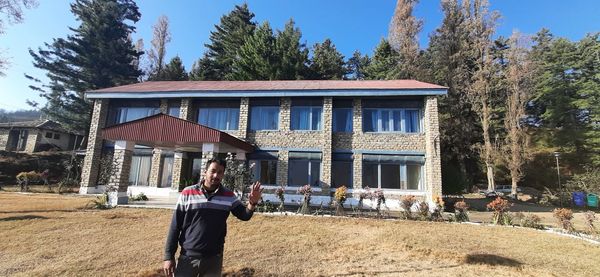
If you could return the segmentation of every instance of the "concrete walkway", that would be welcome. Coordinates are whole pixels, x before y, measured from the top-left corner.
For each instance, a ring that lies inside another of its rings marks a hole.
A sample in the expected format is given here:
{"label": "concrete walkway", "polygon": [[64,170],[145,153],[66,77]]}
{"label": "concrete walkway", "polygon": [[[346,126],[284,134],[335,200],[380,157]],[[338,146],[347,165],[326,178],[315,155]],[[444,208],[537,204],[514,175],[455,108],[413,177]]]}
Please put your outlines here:
{"label": "concrete walkway", "polygon": [[129,203],[125,205],[119,205],[119,207],[136,208],[149,208],[170,209],[174,209],[178,199],[177,197],[159,197],[153,196],[148,198],[150,199],[146,201],[129,201]]}

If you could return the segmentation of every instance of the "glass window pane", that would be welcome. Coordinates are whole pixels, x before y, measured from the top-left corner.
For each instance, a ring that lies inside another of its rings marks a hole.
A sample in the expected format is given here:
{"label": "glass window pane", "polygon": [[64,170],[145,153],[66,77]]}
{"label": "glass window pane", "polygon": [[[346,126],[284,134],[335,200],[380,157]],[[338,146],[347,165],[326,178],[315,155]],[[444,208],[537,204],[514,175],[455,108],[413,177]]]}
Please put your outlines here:
{"label": "glass window pane", "polygon": [[294,130],[309,130],[310,124],[310,108],[308,107],[292,107],[291,112],[291,129]]}
{"label": "glass window pane", "polygon": [[132,159],[130,168],[129,181],[129,185],[137,185],[136,182],[138,174],[140,161],[140,157],[138,156],[133,156]]}
{"label": "glass window pane", "polygon": [[313,107],[312,110],[312,129],[310,130],[321,130],[322,107]]}
{"label": "glass window pane", "polygon": [[419,132],[419,111],[417,110],[408,110],[406,111],[405,112],[406,118],[405,122],[406,126],[406,132],[412,132],[410,133]]}
{"label": "glass window pane", "polygon": [[398,189],[400,189],[400,166],[397,164],[381,164],[381,188]]}
{"label": "glass window pane", "polygon": [[251,108],[251,120],[250,125],[252,130],[278,130],[279,111],[279,107],[265,106],[256,106]]}
{"label": "glass window pane", "polygon": [[310,161],[310,182],[311,186],[316,187],[320,187],[320,167],[321,163],[318,161],[313,161]]}
{"label": "glass window pane", "polygon": [[174,157],[164,157],[162,173],[161,181],[160,186],[163,187],[169,187],[171,186],[172,178],[172,173]]}
{"label": "glass window pane", "polygon": [[337,109],[333,109],[333,131],[336,132],[351,132],[352,130],[352,109],[348,108],[335,108]]}
{"label": "glass window pane", "polygon": [[381,113],[381,130],[379,131],[390,131],[390,111],[386,110],[381,110],[380,115]]}
{"label": "glass window pane", "polygon": [[180,107],[169,107],[168,114],[171,116],[175,117],[179,117],[180,113]]}
{"label": "glass window pane", "polygon": [[236,130],[238,129],[239,113],[239,109],[229,109],[229,119],[228,130]]}
{"label": "glass window pane", "polygon": [[393,123],[393,131],[401,132],[401,111],[399,110],[395,110],[391,113],[393,113],[393,119],[392,117]]}
{"label": "glass window pane", "polygon": [[334,189],[343,185],[349,188],[352,188],[353,184],[352,180],[353,178],[352,174],[353,170],[353,163],[344,161],[332,161],[332,178],[331,185]]}
{"label": "glass window pane", "polygon": [[377,119],[378,121],[377,114],[377,110],[371,109],[365,109],[363,113],[363,130],[366,132],[373,132],[377,131]]}
{"label": "glass window pane", "polygon": [[363,178],[362,183],[363,187],[378,188],[378,164],[374,163],[371,163],[363,162],[363,173],[362,171]]}
{"label": "glass window pane", "polygon": [[408,164],[407,166],[406,164],[407,170],[407,189],[412,190],[418,190],[421,177],[421,165],[414,165]]}
{"label": "glass window pane", "polygon": [[257,171],[258,175],[254,177],[256,178],[255,179],[260,181],[263,185],[275,185],[276,183],[276,166],[277,162],[276,161],[268,160],[262,160],[260,161],[255,161],[256,163],[255,167],[256,166],[258,166]]}
{"label": "glass window pane", "polygon": [[309,164],[308,160],[289,160],[288,179],[288,185],[293,186],[302,186],[307,184],[309,180],[308,179],[308,168]]}
{"label": "glass window pane", "polygon": [[208,126],[209,114],[208,109],[200,109],[198,113],[198,123],[205,126]]}

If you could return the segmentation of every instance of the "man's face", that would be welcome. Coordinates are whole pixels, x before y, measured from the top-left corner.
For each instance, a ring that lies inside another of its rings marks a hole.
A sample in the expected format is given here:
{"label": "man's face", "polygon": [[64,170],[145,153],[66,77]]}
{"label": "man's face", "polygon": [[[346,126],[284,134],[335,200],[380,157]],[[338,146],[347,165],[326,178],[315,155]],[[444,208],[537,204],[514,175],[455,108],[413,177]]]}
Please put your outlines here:
{"label": "man's face", "polygon": [[215,162],[214,162],[210,164],[205,173],[204,184],[208,190],[214,190],[218,188],[224,175],[224,167]]}

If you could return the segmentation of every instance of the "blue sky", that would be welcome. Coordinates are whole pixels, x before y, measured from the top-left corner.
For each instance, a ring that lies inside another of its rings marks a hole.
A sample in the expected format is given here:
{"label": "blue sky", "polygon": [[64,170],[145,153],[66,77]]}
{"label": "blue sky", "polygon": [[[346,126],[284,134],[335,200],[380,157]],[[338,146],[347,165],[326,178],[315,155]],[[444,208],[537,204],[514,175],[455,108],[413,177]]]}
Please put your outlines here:
{"label": "blue sky", "polygon": [[[370,54],[381,38],[387,36],[388,26],[397,0],[370,0],[366,1],[350,0],[254,0],[248,0],[248,4],[257,22],[269,21],[273,29],[281,29],[289,18],[293,18],[303,34],[302,40],[310,45],[330,37],[341,53],[348,57],[356,50]],[[36,49],[54,38],[64,37],[69,33],[67,26],[76,27],[77,23],[69,9],[69,0],[40,0],[39,8],[25,11],[25,20],[23,24],[8,26],[7,32],[0,36],[0,47],[4,57],[10,57],[11,65],[5,77],[0,77],[0,109],[11,110],[31,108],[25,103],[26,99],[43,102],[37,93],[28,88],[30,82],[23,77],[24,72],[42,79],[45,73],[32,67],[28,48]],[[178,55],[182,58],[187,70],[202,54],[210,33],[221,16],[243,1],[227,0],[146,0],[137,2],[143,18],[135,25],[137,29],[134,39],[143,38],[147,49],[150,45],[152,26],[161,14],[169,16],[172,40],[167,49],[167,58]],[[543,27],[548,28],[556,36],[579,40],[586,34],[600,31],[600,1],[520,0],[491,0],[492,8],[502,13],[496,35],[509,36],[514,29],[527,34],[534,34]],[[415,11],[416,16],[424,20],[423,30],[420,35],[421,48],[426,47],[429,35],[439,26],[442,20],[439,0],[421,0]]]}

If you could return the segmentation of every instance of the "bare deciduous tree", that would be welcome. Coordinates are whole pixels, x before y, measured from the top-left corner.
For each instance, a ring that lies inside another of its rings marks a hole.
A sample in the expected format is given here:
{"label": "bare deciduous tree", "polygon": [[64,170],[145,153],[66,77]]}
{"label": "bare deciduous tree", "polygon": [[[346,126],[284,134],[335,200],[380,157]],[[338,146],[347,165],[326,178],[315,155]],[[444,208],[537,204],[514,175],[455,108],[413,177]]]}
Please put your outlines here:
{"label": "bare deciduous tree", "polygon": [[398,0],[396,6],[395,11],[390,24],[389,33],[389,40],[391,47],[400,54],[399,67],[397,78],[415,78],[418,67],[418,58],[419,52],[418,35],[422,28],[423,22],[412,15],[413,10],[418,1],[419,0]]}
{"label": "bare deciduous tree", "polygon": [[517,183],[523,176],[522,168],[529,156],[529,137],[524,127],[523,120],[526,115],[526,106],[529,101],[532,94],[533,84],[533,64],[530,59],[529,54],[531,39],[516,32],[515,31],[509,40],[509,48],[507,51],[507,58],[508,62],[505,75],[506,77],[507,91],[505,125],[507,133],[506,142],[503,153],[509,170],[510,170],[512,187],[511,195],[516,195],[517,191]]}
{"label": "bare deciduous tree", "polygon": [[152,48],[148,52],[148,58],[149,64],[148,73],[151,78],[158,75],[162,71],[165,64],[166,48],[166,44],[171,41],[171,35],[169,31],[169,20],[167,16],[161,15],[158,19],[156,24],[153,27],[153,38],[151,42]]}
{"label": "bare deciduous tree", "polygon": [[463,6],[470,32],[474,62],[472,77],[472,82],[467,90],[467,97],[472,105],[472,109],[476,112],[480,120],[483,133],[483,146],[479,147],[480,153],[485,163],[488,186],[488,190],[495,190],[494,175],[494,153],[496,152],[491,141],[490,128],[492,112],[492,87],[491,83],[494,72],[494,61],[490,51],[492,44],[492,36],[495,30],[496,22],[499,17],[498,13],[488,11],[489,4],[487,0],[474,0],[471,4],[469,0],[464,0]]}

